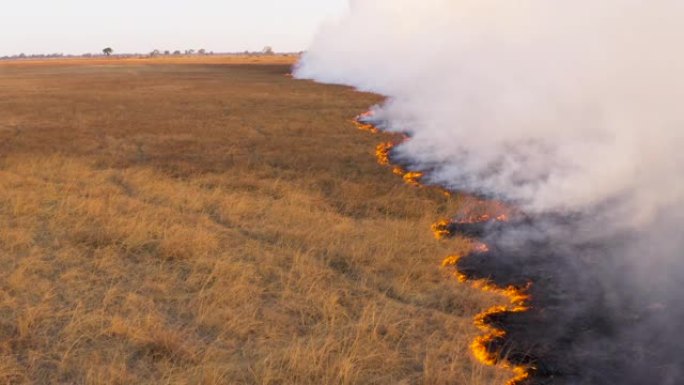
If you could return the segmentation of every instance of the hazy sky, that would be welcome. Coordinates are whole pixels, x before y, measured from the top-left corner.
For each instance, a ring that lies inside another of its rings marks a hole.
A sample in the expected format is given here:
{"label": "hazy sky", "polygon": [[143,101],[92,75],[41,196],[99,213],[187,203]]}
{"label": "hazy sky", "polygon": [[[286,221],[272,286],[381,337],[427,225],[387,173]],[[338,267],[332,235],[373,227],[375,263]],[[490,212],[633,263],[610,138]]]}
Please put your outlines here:
{"label": "hazy sky", "polygon": [[306,49],[318,26],[324,21],[344,13],[347,8],[347,0],[119,0],[7,0],[0,13],[0,55],[47,53],[58,52],[76,54],[99,52],[106,46],[110,46],[117,52],[148,52],[154,49],[167,50],[204,49],[216,51],[231,51],[260,50],[267,45],[271,46],[277,51],[297,51]]}

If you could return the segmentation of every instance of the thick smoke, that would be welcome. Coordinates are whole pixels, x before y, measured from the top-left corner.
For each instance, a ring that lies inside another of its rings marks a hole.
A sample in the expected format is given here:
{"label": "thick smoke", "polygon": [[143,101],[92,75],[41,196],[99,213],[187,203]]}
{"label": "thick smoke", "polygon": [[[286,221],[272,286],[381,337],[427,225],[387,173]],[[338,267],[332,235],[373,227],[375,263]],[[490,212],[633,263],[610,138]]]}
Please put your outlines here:
{"label": "thick smoke", "polygon": [[408,132],[412,139],[394,150],[393,157],[427,173],[429,182],[497,198],[516,204],[534,221],[493,231],[488,238],[508,266],[517,265],[515,270],[502,268],[488,274],[501,281],[536,279],[534,320],[528,320],[541,334],[529,349],[551,357],[547,377],[551,383],[596,384],[684,384],[684,335],[677,331],[684,323],[684,259],[682,255],[684,218],[684,99],[683,2],[676,0],[557,0],[352,0],[348,16],[322,29],[296,70],[297,77],[350,85],[390,97],[375,113],[390,130]]}

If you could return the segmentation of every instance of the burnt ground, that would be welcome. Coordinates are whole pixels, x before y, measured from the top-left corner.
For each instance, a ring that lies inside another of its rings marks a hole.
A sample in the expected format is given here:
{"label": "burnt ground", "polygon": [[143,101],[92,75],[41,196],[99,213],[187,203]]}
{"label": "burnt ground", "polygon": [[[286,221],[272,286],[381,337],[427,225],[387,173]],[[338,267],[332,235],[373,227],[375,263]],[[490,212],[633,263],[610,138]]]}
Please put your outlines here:
{"label": "burnt ground", "polygon": [[[485,279],[501,287],[526,287],[529,282],[530,308],[527,312],[504,312],[488,316],[484,322],[506,332],[506,336],[492,342],[489,348],[514,364],[534,367],[524,385],[569,384],[677,384],[675,374],[682,370],[681,351],[681,336],[671,335],[668,342],[658,339],[663,330],[651,339],[633,333],[637,330],[653,331],[656,320],[670,320],[672,313],[666,312],[668,300],[661,298],[661,315],[653,311],[653,297],[638,298],[628,286],[629,272],[621,261],[622,250],[633,242],[635,234],[622,234],[618,236],[590,239],[576,237],[584,226],[589,226],[584,216],[550,216],[536,218],[520,217],[509,222],[453,223],[448,227],[451,234],[479,238],[490,248],[487,252],[475,252],[460,260],[457,269],[470,279]],[[623,266],[625,270],[622,279],[618,272]],[[607,266],[616,270],[606,273]]]}

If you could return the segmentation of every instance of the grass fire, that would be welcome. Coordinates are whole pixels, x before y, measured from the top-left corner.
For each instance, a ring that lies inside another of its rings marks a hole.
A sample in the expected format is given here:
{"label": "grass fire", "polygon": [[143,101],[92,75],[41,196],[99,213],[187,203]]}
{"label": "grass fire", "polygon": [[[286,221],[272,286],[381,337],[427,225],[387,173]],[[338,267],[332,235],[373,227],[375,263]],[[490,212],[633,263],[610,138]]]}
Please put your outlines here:
{"label": "grass fire", "polygon": [[[471,320],[480,309],[500,303],[498,295],[459,285],[439,263],[439,256],[471,247],[468,240],[434,241],[428,229],[433,219],[462,207],[459,195],[447,196],[437,189],[411,188],[373,159],[375,142],[396,143],[404,138],[383,133],[372,136],[355,131],[348,117],[382,99],[376,95],[286,78],[295,57],[210,56],[206,57],[127,59],[60,59],[0,62],[0,80],[5,98],[0,103],[0,363],[0,384],[84,383],[89,384],[174,383],[237,384],[504,384],[509,373],[495,368],[484,368],[468,354],[470,343],[479,332]],[[381,152],[389,164],[390,146]]]}
{"label": "grass fire", "polygon": [[[515,377],[508,381],[506,385],[521,385],[531,378],[534,367],[530,361],[519,365],[506,358],[506,331],[496,326],[494,319],[505,314],[526,312],[530,310],[528,289],[531,285],[531,281],[526,287],[517,287],[513,286],[501,287],[485,278],[474,278],[458,269],[458,262],[472,254],[483,254],[489,252],[488,246],[472,237],[484,235],[482,231],[472,231],[473,227],[481,230],[490,223],[507,222],[511,211],[499,202],[481,200],[474,197],[465,197],[461,208],[469,211],[461,212],[461,218],[457,220],[440,220],[430,226],[437,241],[456,236],[468,237],[469,246],[463,255],[450,255],[443,260],[441,266],[445,268],[454,268],[454,276],[460,283],[467,284],[476,289],[501,296],[508,301],[509,305],[495,305],[476,315],[473,322],[483,334],[476,337],[470,345],[471,352],[478,361],[489,366],[499,366],[513,372]],[[376,148],[376,156],[378,164],[393,167],[393,173],[402,177],[406,183],[412,186],[426,187],[419,182],[425,173],[418,171],[405,171],[402,166],[392,165],[391,150],[397,144],[410,140],[406,135],[400,135],[401,139],[398,143],[388,142],[378,144]],[[375,134],[381,131],[372,123],[373,113],[369,111],[356,117],[356,124],[359,129]],[[436,186],[428,186],[432,189],[443,190]],[[453,192],[448,192],[448,197]]]}
{"label": "grass fire", "polygon": [[684,128],[680,102],[684,96],[683,2],[676,0],[532,0],[526,1],[374,0],[219,2],[107,2],[31,0],[5,3],[0,36],[0,384],[409,385],[679,385],[684,383],[684,255]]}
{"label": "grass fire", "polygon": [[295,78],[352,86],[387,97],[361,120],[377,122],[376,128],[394,134],[405,133],[410,139],[396,142],[387,154],[401,176],[417,171],[419,178],[407,177],[412,184],[435,186],[461,197],[468,193],[473,197],[456,211],[433,217],[433,235],[441,242],[470,240],[475,249],[454,249],[444,263],[455,267],[459,280],[522,294],[526,299],[522,307],[512,300],[507,308],[494,308],[478,321],[486,334],[474,343],[478,358],[487,363],[506,363],[525,375],[513,382],[538,385],[679,384],[684,374],[684,341],[679,330],[684,321],[684,297],[679,290],[684,279],[681,227],[684,222],[684,158],[679,150],[684,144],[681,110],[677,103],[684,91],[684,60],[678,46],[684,31],[678,18],[683,4],[673,0],[649,2],[601,1],[529,1],[522,6],[504,0],[457,2],[439,0],[403,2],[400,8],[391,0],[352,2],[348,14],[322,28],[294,71]]}

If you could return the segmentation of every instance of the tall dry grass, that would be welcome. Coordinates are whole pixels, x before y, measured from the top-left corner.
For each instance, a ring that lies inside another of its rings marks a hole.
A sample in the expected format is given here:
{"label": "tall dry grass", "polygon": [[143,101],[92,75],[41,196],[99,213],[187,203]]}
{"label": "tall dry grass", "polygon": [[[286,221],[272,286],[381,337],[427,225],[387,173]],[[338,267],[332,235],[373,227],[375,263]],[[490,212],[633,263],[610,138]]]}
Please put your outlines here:
{"label": "tall dry grass", "polygon": [[494,300],[457,283],[438,267],[443,256],[464,247],[458,240],[435,242],[429,231],[431,221],[457,209],[459,201],[426,189],[410,188],[373,161],[374,137],[355,130],[348,119],[379,100],[376,96],[289,79],[287,65],[241,65],[226,62],[156,63],[0,65],[0,186],[0,383],[79,384],[495,384],[507,375],[480,366],[468,355],[468,343],[477,332],[471,324],[472,316]]}

